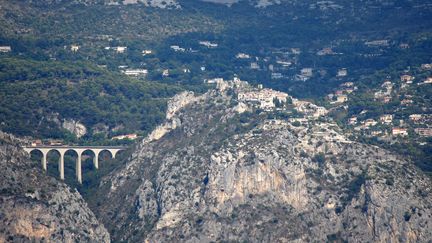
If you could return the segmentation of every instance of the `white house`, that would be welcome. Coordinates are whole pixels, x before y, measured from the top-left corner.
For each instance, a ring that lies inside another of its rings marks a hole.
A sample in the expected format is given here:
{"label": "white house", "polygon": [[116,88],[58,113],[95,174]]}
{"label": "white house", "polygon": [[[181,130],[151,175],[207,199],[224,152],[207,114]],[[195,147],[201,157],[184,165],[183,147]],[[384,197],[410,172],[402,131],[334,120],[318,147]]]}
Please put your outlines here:
{"label": "white house", "polygon": [[146,76],[148,74],[148,70],[146,69],[127,69],[121,72],[125,74],[125,75],[138,77],[139,76]]}
{"label": "white house", "polygon": [[208,48],[214,48],[218,47],[218,44],[216,43],[212,43],[209,41],[199,41],[199,44],[207,47]]}
{"label": "white house", "polygon": [[12,50],[10,46],[0,46],[0,52],[4,53],[11,52],[11,50]]}

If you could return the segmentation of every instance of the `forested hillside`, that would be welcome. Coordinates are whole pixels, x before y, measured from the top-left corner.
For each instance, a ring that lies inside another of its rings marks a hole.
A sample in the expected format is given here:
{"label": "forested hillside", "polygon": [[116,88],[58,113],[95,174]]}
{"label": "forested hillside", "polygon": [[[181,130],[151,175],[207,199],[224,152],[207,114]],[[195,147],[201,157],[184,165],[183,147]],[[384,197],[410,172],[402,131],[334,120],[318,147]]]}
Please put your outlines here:
{"label": "forested hillside", "polygon": [[[0,53],[1,110],[0,129],[20,135],[30,135],[40,138],[60,138],[79,143],[87,142],[108,143],[108,139],[116,134],[135,133],[144,135],[160,121],[165,108],[165,99],[180,90],[205,91],[208,87],[204,82],[218,77],[228,79],[237,76],[252,83],[286,92],[296,97],[310,99],[331,109],[331,116],[358,139],[386,147],[421,160],[417,163],[424,169],[430,168],[430,146],[428,133],[430,128],[426,119],[417,124],[408,123],[410,115],[427,115],[431,113],[429,84],[419,85],[431,75],[422,66],[432,63],[432,6],[420,0],[410,1],[284,1],[262,5],[263,1],[241,1],[229,6],[201,1],[183,0],[165,8],[151,7],[143,3],[127,4],[123,1],[59,1],[37,0],[8,1],[2,0],[0,15],[0,46],[9,46],[12,51]],[[392,102],[385,104],[369,94],[378,91],[383,83],[389,80],[395,85],[404,74],[416,75],[415,88],[392,90]],[[348,123],[348,118],[357,117],[361,123],[391,113],[396,119],[384,129],[365,129],[359,134]],[[65,131],[62,125],[65,119],[84,124],[89,132],[84,136],[77,136]],[[392,135],[393,128],[401,128],[410,130],[409,140]],[[403,100],[417,100],[416,105],[408,105],[392,113]],[[353,83],[354,90],[340,88],[347,83]],[[127,77],[126,72],[142,72],[141,75]],[[343,103],[336,102],[338,96]]]}
{"label": "forested hillside", "polygon": [[0,110],[1,130],[22,136],[30,136],[46,138],[58,138],[75,140],[71,134],[62,129],[62,124],[65,119],[73,119],[84,124],[88,129],[87,140],[99,132],[114,134],[123,132],[140,131],[144,133],[149,131],[163,119],[166,102],[165,98],[170,97],[181,89],[175,86],[135,80],[104,70],[86,62],[31,61],[27,59],[11,58],[2,58],[0,66],[1,85],[0,90]]}

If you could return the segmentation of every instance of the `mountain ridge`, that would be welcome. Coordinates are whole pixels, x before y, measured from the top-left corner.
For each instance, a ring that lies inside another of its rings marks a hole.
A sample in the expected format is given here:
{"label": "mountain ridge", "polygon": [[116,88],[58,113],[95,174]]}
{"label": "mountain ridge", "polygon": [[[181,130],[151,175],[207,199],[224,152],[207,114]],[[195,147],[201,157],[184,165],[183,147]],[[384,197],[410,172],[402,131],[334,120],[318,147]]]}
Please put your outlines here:
{"label": "mountain ridge", "polygon": [[[96,213],[115,236],[114,240],[131,241],[142,239],[153,241],[172,241],[178,239],[187,242],[238,241],[289,241],[306,242],[311,240],[412,241],[424,241],[431,238],[430,212],[431,208],[430,179],[404,159],[380,148],[351,141],[341,133],[336,124],[311,115],[307,121],[290,113],[284,118],[274,118],[278,111],[260,111],[253,108],[257,104],[240,102],[235,98],[239,91],[231,83],[193,98],[188,93],[181,96],[191,102],[181,102],[180,109],[165,123],[163,131],[157,138],[143,140],[124,167],[103,179],[98,191],[102,201],[113,202],[95,209]],[[306,115],[310,106],[306,105],[301,108]],[[298,101],[293,110],[299,109],[298,104],[305,105]]]}

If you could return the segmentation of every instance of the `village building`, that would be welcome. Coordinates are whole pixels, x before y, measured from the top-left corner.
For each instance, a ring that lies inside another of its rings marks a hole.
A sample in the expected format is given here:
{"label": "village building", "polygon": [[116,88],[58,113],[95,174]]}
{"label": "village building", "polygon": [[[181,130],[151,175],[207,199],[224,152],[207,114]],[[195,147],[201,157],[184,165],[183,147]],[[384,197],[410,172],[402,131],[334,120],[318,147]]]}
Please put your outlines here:
{"label": "village building", "polygon": [[276,62],[279,66],[280,65],[285,68],[290,67],[292,64],[292,62],[288,61],[277,60]]}
{"label": "village building", "polygon": [[382,134],[382,131],[376,130],[372,131],[369,133],[373,136],[377,136]]}
{"label": "village building", "polygon": [[335,93],[336,96],[343,95],[344,91],[342,90],[337,90]]}
{"label": "village building", "polygon": [[271,79],[279,79],[283,78],[283,74],[278,72],[272,72],[271,75]]}
{"label": "village building", "polygon": [[351,125],[355,125],[357,122],[358,118],[356,117],[352,117],[348,119],[348,124]]}
{"label": "village building", "polygon": [[343,77],[347,76],[348,72],[346,68],[341,68],[343,69],[339,69],[337,73],[337,77]]}
{"label": "village building", "polygon": [[416,122],[422,120],[423,116],[424,115],[418,114],[413,114],[409,116],[409,119],[414,122]]}
{"label": "village building", "polygon": [[128,70],[124,70],[121,72],[125,74],[125,75],[138,77],[139,76],[146,76],[148,74],[148,70],[146,69],[126,69]]}
{"label": "village building", "polygon": [[42,140],[38,139],[35,140],[34,140],[31,142],[31,146],[34,147],[38,146],[43,145],[43,144]]}
{"label": "village building", "polygon": [[428,77],[427,79],[422,82],[425,84],[432,84],[432,77]]}
{"label": "village building", "polygon": [[389,114],[385,114],[385,115],[380,116],[380,120],[382,123],[391,124],[393,120],[393,115]]}
{"label": "village building", "polygon": [[297,55],[301,54],[301,49],[299,48],[291,48],[291,53],[295,55]]}
{"label": "village building", "polygon": [[352,82],[346,82],[340,85],[342,87],[353,87],[354,85],[354,83]]}
{"label": "village building", "polygon": [[393,83],[391,81],[387,80],[385,80],[383,84],[380,86],[387,89],[392,89],[393,87]]}
{"label": "village building", "polygon": [[368,119],[362,122],[364,125],[364,126],[368,127],[375,126],[377,123],[378,122],[373,119]]}
{"label": "village building", "polygon": [[349,88],[345,89],[345,91],[348,95],[349,94],[353,93],[355,89],[353,88]]}
{"label": "village building", "polygon": [[405,99],[401,101],[401,104],[404,105],[409,105],[413,103],[413,100],[409,99]]}
{"label": "village building", "polygon": [[5,53],[13,51],[11,50],[13,49],[9,46],[0,46],[0,53]]}
{"label": "village building", "polygon": [[391,97],[390,96],[387,96],[383,97],[382,101],[385,103],[389,103],[391,101]]}
{"label": "village building", "polygon": [[169,71],[170,70],[167,69],[163,70],[162,75],[164,77],[168,77],[169,75]]}
{"label": "village building", "polygon": [[416,134],[418,134],[420,136],[428,137],[432,136],[432,128],[415,128],[414,130]]}
{"label": "village building", "polygon": [[387,40],[376,40],[372,41],[369,41],[365,42],[365,46],[366,45],[370,47],[384,47],[389,46],[389,41]]}
{"label": "village building", "polygon": [[346,95],[338,95],[336,99],[336,103],[343,103],[348,101],[348,96]]}
{"label": "village building", "polygon": [[118,47],[113,47],[113,51],[114,50],[118,53],[124,53],[127,49],[127,47],[125,46],[116,46]]}
{"label": "village building", "polygon": [[296,99],[292,99],[292,103],[297,111],[304,114],[309,118],[315,119],[325,115],[328,113],[328,110],[323,107],[319,106],[307,101],[304,101]]}
{"label": "village building", "polygon": [[225,80],[222,78],[215,78],[206,80],[205,79],[206,83],[211,84],[215,84],[219,82],[223,82]]}
{"label": "village building", "polygon": [[48,145],[53,146],[59,146],[63,145],[63,141],[61,140],[54,139],[50,139],[49,141],[48,139]]}
{"label": "village building", "polygon": [[237,59],[249,59],[250,57],[250,55],[243,53],[238,53],[236,56]]}
{"label": "village building", "polygon": [[432,64],[422,64],[421,67],[423,70],[428,70],[432,69]]}
{"label": "village building", "polygon": [[323,49],[318,51],[317,54],[318,56],[331,55],[335,54],[332,49],[333,48],[326,47],[328,48],[323,48]]}
{"label": "village building", "polygon": [[398,46],[402,49],[406,49],[410,48],[409,44],[407,43],[402,43]]}
{"label": "village building", "polygon": [[77,52],[80,48],[80,46],[78,45],[71,45],[70,50],[73,52]]}
{"label": "village building", "polygon": [[302,68],[300,72],[302,76],[307,77],[312,77],[313,75],[313,69],[311,68]]}
{"label": "village building", "polygon": [[143,57],[144,56],[152,54],[152,50],[143,50],[142,53]]}
{"label": "village building", "polygon": [[392,135],[397,136],[407,136],[408,134],[408,130],[405,128],[393,128],[392,131]]}
{"label": "village building", "polygon": [[274,100],[276,99],[280,101],[278,102],[286,102],[288,95],[288,94],[270,89],[261,89],[263,90],[252,91],[242,92],[238,93],[238,100],[241,101],[251,103],[255,103],[259,105],[259,107],[265,110],[273,109],[275,107]]}
{"label": "village building", "polygon": [[257,62],[254,62],[250,63],[250,68],[256,70],[260,68]]}
{"label": "village building", "polygon": [[199,44],[207,47],[208,48],[214,48],[218,47],[218,44],[216,43],[212,43],[209,41],[199,41]]}
{"label": "village building", "polygon": [[402,75],[400,78],[401,81],[407,83],[407,84],[411,84],[415,78],[416,77],[414,77],[410,75]]}
{"label": "village building", "polygon": [[169,47],[176,52],[185,52],[186,51],[185,48],[181,48],[181,47],[177,45],[173,45]]}

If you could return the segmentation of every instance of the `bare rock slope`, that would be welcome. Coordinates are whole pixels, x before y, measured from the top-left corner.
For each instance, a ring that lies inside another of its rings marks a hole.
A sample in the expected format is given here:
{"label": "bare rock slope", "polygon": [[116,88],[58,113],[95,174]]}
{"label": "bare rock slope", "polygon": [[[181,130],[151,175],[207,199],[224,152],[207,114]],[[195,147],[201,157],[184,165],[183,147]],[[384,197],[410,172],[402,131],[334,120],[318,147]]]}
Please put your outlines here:
{"label": "bare rock slope", "polygon": [[10,135],[0,132],[0,182],[0,242],[37,242],[41,241],[54,242],[110,242],[110,237],[107,231],[98,221],[78,192],[53,178],[45,175],[39,165],[35,165],[18,145],[19,141]]}
{"label": "bare rock slope", "polygon": [[239,102],[237,94],[248,86],[232,84],[222,90],[213,90],[203,95],[192,97],[190,93],[181,95],[173,99],[175,110],[169,111],[166,123],[160,126],[158,135],[143,140],[124,167],[105,178],[99,189],[100,206],[95,209],[115,240],[122,241],[178,242],[244,241],[259,242],[301,242],[343,240],[351,242],[427,242],[432,240],[432,209],[431,180],[406,160],[377,147],[362,144],[349,140],[336,125],[323,116],[310,115],[303,119],[295,104],[301,104],[305,115],[304,102],[289,102],[276,110],[261,110],[256,107],[256,102]]}

